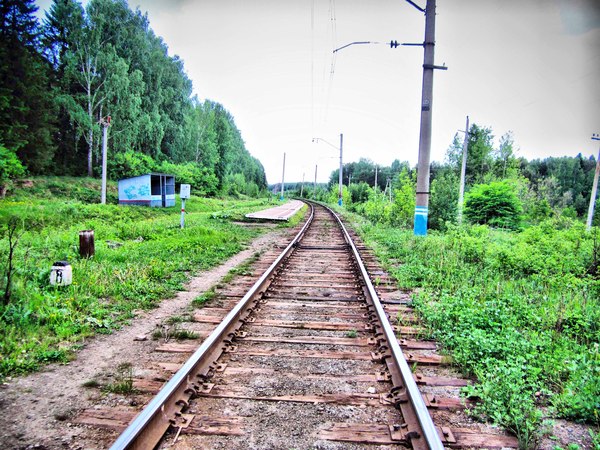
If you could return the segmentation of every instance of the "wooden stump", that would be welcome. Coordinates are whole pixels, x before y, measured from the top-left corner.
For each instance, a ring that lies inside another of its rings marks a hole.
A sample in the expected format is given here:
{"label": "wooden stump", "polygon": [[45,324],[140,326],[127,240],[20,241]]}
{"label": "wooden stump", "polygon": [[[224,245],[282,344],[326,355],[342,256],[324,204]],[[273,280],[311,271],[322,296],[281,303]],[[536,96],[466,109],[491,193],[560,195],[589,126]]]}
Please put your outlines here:
{"label": "wooden stump", "polygon": [[94,255],[95,251],[94,240],[94,230],[84,230],[79,232],[79,253],[82,258],[88,258]]}

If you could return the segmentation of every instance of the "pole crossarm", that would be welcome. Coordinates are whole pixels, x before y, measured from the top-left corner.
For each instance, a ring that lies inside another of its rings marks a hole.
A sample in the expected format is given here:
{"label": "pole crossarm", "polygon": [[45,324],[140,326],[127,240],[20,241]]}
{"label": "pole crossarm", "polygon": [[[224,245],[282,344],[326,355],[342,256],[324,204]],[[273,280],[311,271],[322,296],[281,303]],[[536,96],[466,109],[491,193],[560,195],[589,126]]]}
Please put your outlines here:
{"label": "pole crossarm", "polygon": [[318,142],[321,141],[325,143],[333,148],[337,150],[339,150],[339,147],[333,144],[322,138],[318,137],[313,137],[312,140],[312,142],[316,143],[320,143]]}
{"label": "pole crossarm", "polygon": [[423,64],[423,68],[426,69],[448,70],[447,66],[443,65],[441,66],[435,65]]}
{"label": "pole crossarm", "polygon": [[380,44],[380,42],[366,41],[355,41],[333,50],[333,53],[335,53],[343,49],[353,45],[372,44]]}
{"label": "pole crossarm", "polygon": [[426,12],[426,10],[418,5],[412,1],[410,0],[406,0],[406,1],[418,10],[424,13]]}

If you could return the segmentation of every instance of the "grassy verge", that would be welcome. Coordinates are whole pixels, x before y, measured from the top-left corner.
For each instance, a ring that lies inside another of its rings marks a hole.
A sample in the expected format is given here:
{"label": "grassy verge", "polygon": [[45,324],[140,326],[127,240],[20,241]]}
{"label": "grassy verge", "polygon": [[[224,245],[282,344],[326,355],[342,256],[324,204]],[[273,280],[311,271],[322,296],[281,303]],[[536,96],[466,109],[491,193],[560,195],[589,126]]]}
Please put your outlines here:
{"label": "grassy verge", "polygon": [[[78,200],[78,190],[86,202],[96,186],[88,179],[85,186],[75,187],[76,180],[35,180],[34,186],[0,202],[0,378],[36,370],[43,362],[66,361],[83,337],[98,333],[108,333],[135,316],[136,311],[155,307],[161,300],[174,294],[197,271],[213,267],[242,249],[247,242],[262,231],[256,228],[248,229],[231,222],[242,218],[245,213],[264,208],[267,204],[265,200],[191,199],[186,203],[186,228],[179,228],[180,207],[160,208],[89,204]],[[49,277],[52,264],[61,260],[69,260],[73,271],[73,285],[62,287],[49,286]],[[7,229],[14,225],[18,241],[14,249],[11,294],[8,302],[4,301],[9,249]],[[78,252],[79,230],[94,229],[96,254],[91,259],[80,259]],[[54,194],[48,194],[52,185]]]}
{"label": "grassy verge", "polygon": [[480,398],[481,402],[470,413],[512,430],[518,436],[522,448],[535,448],[544,428],[543,421],[552,417],[569,419],[590,424],[593,445],[600,449],[600,439],[597,432],[600,421],[600,274],[598,270],[600,239],[597,231],[587,234],[581,224],[550,222],[516,233],[495,230],[485,227],[454,228],[443,234],[431,232],[427,238],[416,238],[412,232],[372,224],[356,217],[357,226],[367,243],[374,247],[402,288],[415,289],[414,306],[426,324],[430,336],[440,342],[465,374],[478,377],[479,383],[465,390],[465,396]]}

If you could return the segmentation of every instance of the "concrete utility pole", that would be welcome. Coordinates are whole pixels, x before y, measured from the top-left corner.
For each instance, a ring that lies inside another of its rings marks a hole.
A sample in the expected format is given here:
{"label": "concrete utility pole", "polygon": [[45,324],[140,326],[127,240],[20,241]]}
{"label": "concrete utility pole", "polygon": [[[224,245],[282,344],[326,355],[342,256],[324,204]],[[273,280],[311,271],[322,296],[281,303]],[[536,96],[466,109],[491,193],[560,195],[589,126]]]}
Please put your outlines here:
{"label": "concrete utility pole", "polygon": [[100,123],[103,127],[103,133],[102,156],[102,174],[101,197],[101,204],[106,204],[107,177],[107,132],[112,117],[108,116],[100,120]]}
{"label": "concrete utility pole", "polygon": [[[586,225],[587,232],[591,230],[591,229],[595,206],[595,203],[597,194],[598,180],[600,172],[600,149],[599,149],[594,178],[590,200]],[[600,134],[593,133],[591,140],[595,140],[600,141]]]}
{"label": "concrete utility pole", "polygon": [[301,190],[300,196],[302,199],[303,195],[303,189],[305,177],[305,173],[303,171],[303,177],[302,179]]}
{"label": "concrete utility pole", "polygon": [[283,201],[284,199],[284,184],[285,168],[285,164],[286,154],[284,151],[283,160],[283,167],[282,176],[281,189],[280,200]]}
{"label": "concrete utility pole", "polygon": [[318,165],[316,163],[315,165],[314,183],[313,192],[313,199],[316,200],[316,194],[317,176],[317,169]]}
{"label": "concrete utility pole", "polygon": [[342,182],[343,160],[342,161],[343,155],[343,135],[341,132],[340,137],[340,157],[339,178],[339,194],[338,205],[342,207],[343,201],[343,197],[342,192],[343,194]]}
{"label": "concrete utility pole", "polygon": [[463,144],[462,163],[461,168],[460,185],[459,190],[458,209],[457,220],[459,225],[462,224],[462,218],[464,198],[465,179],[466,175],[467,153],[468,148],[469,126],[469,118],[467,115],[466,121],[465,136]]}
{"label": "concrete utility pole", "polygon": [[375,194],[377,193],[377,189],[378,175],[378,167],[376,164],[375,169],[375,173],[374,190]]}
{"label": "concrete utility pole", "polygon": [[430,160],[432,117],[433,70],[437,68],[444,69],[434,65],[435,27],[435,14],[436,4],[435,0],[427,0],[425,11],[425,33],[423,75],[420,131],[419,154],[418,158],[416,200],[414,223],[414,235],[427,236],[427,231],[430,175]]}

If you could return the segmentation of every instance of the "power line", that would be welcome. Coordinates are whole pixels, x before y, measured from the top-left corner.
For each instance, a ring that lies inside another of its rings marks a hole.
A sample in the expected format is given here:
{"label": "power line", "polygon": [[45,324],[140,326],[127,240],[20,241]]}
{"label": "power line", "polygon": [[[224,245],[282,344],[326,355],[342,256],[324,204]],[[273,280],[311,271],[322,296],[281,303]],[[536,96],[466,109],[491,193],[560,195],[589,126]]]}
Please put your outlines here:
{"label": "power line", "polygon": [[314,42],[315,38],[314,23],[314,16],[315,0],[312,0],[311,5],[311,134],[314,134],[315,122],[315,104],[315,97],[314,93],[315,89],[314,64],[314,58],[315,60],[314,51]]}

